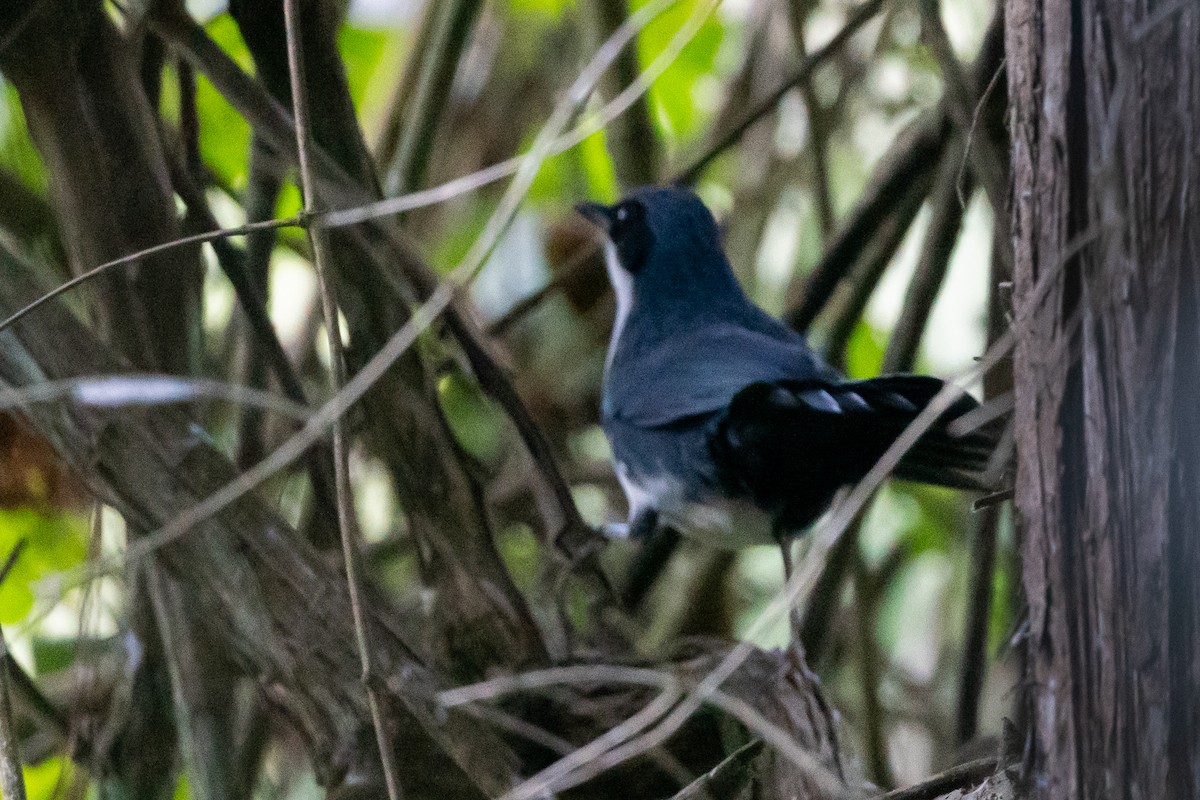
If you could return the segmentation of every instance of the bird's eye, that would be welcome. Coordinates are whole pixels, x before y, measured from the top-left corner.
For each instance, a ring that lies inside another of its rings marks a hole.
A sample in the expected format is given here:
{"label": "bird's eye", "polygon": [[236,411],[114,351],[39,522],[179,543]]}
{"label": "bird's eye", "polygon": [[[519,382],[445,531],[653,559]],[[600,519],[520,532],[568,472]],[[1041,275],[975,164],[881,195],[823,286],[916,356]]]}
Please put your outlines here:
{"label": "bird's eye", "polygon": [[653,242],[653,237],[647,224],[646,209],[639,200],[627,200],[616,205],[613,209],[609,235],[616,248],[621,265],[630,273],[635,273],[640,269]]}

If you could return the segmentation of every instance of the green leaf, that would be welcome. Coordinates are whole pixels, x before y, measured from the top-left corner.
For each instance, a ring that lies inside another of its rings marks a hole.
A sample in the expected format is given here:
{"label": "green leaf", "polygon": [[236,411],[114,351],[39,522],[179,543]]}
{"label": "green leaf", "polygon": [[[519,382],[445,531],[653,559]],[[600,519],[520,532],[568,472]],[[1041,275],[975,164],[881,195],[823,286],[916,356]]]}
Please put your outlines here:
{"label": "green leaf", "polygon": [[[712,75],[724,32],[722,24],[714,12],[705,20],[696,34],[650,89],[649,97],[664,138],[680,141],[694,138],[701,130],[712,104],[705,101],[706,78]],[[638,39],[638,55],[643,68],[652,63],[668,46],[674,37],[704,0],[681,0],[644,28]],[[645,5],[648,0],[635,0],[631,4],[631,11]]]}
{"label": "green leaf", "polygon": [[22,620],[32,607],[34,596],[32,585],[53,573],[62,572],[83,562],[87,547],[87,523],[80,517],[68,514],[46,514],[30,509],[0,509],[0,559],[6,558],[9,552],[23,539],[26,543],[12,570],[0,588],[0,623],[9,624]]}
{"label": "green leaf", "polygon": [[[399,35],[397,31],[383,30],[371,30],[345,25],[338,32],[338,47],[344,63],[352,100],[356,108],[361,109],[366,105],[381,111],[386,104],[383,100],[398,69],[382,69],[390,63],[393,67],[399,60]],[[388,79],[387,85],[376,86],[376,77]],[[376,99],[375,94],[385,95]]]}
{"label": "green leaf", "polygon": [[600,130],[585,139],[580,144],[579,151],[588,186],[588,194],[593,199],[604,202],[615,202],[618,198],[619,189],[614,165],[606,145],[604,131]]}
{"label": "green leaf", "polygon": [[24,116],[17,91],[11,84],[0,80],[3,96],[0,100],[0,167],[16,175],[31,188],[43,195],[47,190],[47,178],[40,156],[28,135]]}
{"label": "green leaf", "polygon": [[490,463],[499,457],[501,448],[502,415],[489,401],[475,383],[456,373],[450,373],[443,376],[438,383],[439,398],[451,429],[461,445],[477,459]]}
{"label": "green leaf", "polygon": [[509,7],[513,12],[530,14],[544,17],[550,20],[556,20],[561,17],[566,8],[570,4],[570,0],[509,0]]}
{"label": "green leaf", "polygon": [[[244,187],[247,175],[247,159],[251,133],[249,125],[239,113],[235,111],[203,76],[198,76],[196,100],[200,129],[199,142],[202,159],[219,177],[221,181],[235,188]],[[253,71],[252,59],[241,37],[236,24],[228,14],[223,14],[210,21],[206,27],[208,33],[234,61],[248,71]]]}
{"label": "green leaf", "polygon": [[845,361],[846,374],[853,379],[864,379],[873,377],[879,374],[886,346],[886,335],[865,321],[860,321],[855,327],[847,345]]}
{"label": "green leaf", "polygon": [[27,797],[31,800],[49,800],[56,797],[66,796],[70,793],[62,791],[73,784],[74,765],[68,757],[52,757],[38,764],[24,767],[23,773]]}

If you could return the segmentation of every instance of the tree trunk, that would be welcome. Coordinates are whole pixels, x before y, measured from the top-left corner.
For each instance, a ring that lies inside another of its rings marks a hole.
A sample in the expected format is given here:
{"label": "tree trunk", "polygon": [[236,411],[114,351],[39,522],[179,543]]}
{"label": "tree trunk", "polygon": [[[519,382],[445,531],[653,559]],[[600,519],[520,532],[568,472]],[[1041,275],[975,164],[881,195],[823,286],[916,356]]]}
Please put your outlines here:
{"label": "tree trunk", "polygon": [[1195,403],[1200,390],[1200,342],[1197,337],[1200,195],[1200,12],[1195,4],[1128,0],[1009,0],[1007,43],[1013,146],[1018,477],[1017,504],[1023,519],[1024,586],[1029,606],[1026,694],[1034,795],[1057,798],[1194,798],[1200,785],[1200,622],[1196,615],[1200,561],[1200,440]]}

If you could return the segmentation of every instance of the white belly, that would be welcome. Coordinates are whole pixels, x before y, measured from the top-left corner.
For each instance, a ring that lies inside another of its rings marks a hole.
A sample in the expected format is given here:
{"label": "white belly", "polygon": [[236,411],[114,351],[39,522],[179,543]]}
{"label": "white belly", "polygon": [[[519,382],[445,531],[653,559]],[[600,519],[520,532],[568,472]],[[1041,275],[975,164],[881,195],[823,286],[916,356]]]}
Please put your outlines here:
{"label": "white belly", "polygon": [[631,524],[641,512],[652,509],[658,512],[660,525],[673,527],[682,534],[718,549],[732,550],[750,546],[775,543],[770,516],[746,500],[735,500],[718,496],[698,500],[685,498],[682,484],[668,476],[634,479],[622,464],[617,464],[616,474],[629,503],[629,520]]}

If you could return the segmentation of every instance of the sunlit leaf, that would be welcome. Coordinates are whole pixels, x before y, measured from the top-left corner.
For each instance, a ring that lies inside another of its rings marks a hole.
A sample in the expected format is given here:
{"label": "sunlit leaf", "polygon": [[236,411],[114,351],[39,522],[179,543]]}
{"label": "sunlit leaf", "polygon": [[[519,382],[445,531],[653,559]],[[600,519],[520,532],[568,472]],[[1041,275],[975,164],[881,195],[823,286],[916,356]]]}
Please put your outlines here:
{"label": "sunlit leaf", "polygon": [[0,588],[0,623],[8,624],[19,621],[30,611],[34,597],[32,585],[50,574],[63,571],[81,563],[86,555],[87,525],[82,518],[65,513],[52,515],[29,509],[2,509],[0,513],[0,559],[5,558],[22,539],[26,543],[12,570]]}
{"label": "sunlit leaf", "polygon": [[[381,67],[390,63],[394,66],[398,59],[398,36],[394,31],[380,30],[371,30],[345,25],[338,32],[338,45],[344,63],[351,96],[356,108],[363,108],[369,94],[374,95],[376,77],[384,78],[396,75],[396,69],[387,70],[387,75],[381,75]],[[384,101],[380,97],[377,105],[382,105]]]}
{"label": "sunlit leaf", "polygon": [[[649,95],[664,135],[675,140],[685,140],[697,134],[702,123],[714,104],[703,94],[707,87],[702,79],[711,75],[723,34],[722,24],[715,13],[707,18],[693,38],[651,88]],[[638,55],[644,68],[666,49],[678,31],[682,28],[703,0],[681,0],[644,28],[638,39]],[[630,4],[633,11],[644,5],[648,0],[636,0]]]}
{"label": "sunlit leaf", "polygon": [[579,150],[589,189],[588,194],[592,199],[603,202],[615,202],[618,194],[618,185],[614,165],[606,146],[603,131],[599,131],[581,142]]}
{"label": "sunlit leaf", "polygon": [[49,800],[53,798],[71,796],[64,790],[72,784],[75,767],[69,758],[60,756],[47,759],[38,764],[24,767],[23,772],[26,793],[29,800]]}
{"label": "sunlit leaf", "polygon": [[476,385],[457,373],[449,373],[438,381],[438,391],[448,423],[462,446],[481,461],[492,461],[499,455],[501,440],[501,414],[487,399]]}
{"label": "sunlit leaf", "polygon": [[845,360],[845,370],[848,376],[855,379],[863,379],[873,377],[879,374],[886,346],[886,336],[865,321],[860,321],[855,327],[847,346]]}
{"label": "sunlit leaf", "polygon": [[509,6],[515,12],[522,12],[535,14],[554,19],[560,17],[567,8],[572,5],[571,0],[509,0]]}
{"label": "sunlit leaf", "polygon": [[0,88],[3,92],[0,102],[0,167],[19,177],[31,188],[40,192],[47,191],[47,179],[40,157],[27,133],[24,116],[16,89],[10,84],[0,79]]}
{"label": "sunlit leaf", "polygon": [[[203,76],[198,76],[196,101],[200,127],[200,148],[203,161],[227,184],[239,188],[245,184],[250,137],[250,127],[241,115],[234,110]],[[252,70],[252,61],[234,21],[227,13],[214,18],[206,27],[207,32],[243,69]]]}

